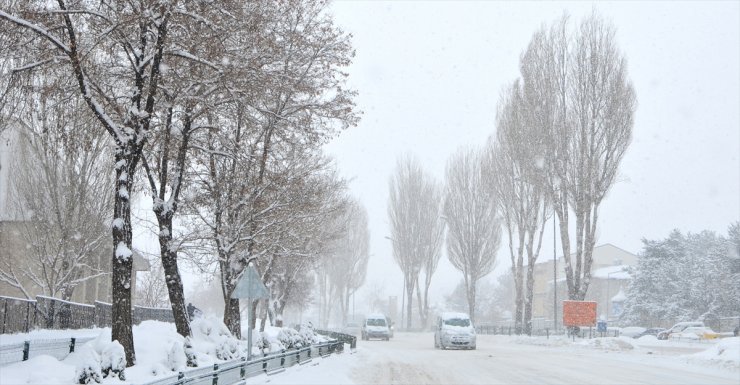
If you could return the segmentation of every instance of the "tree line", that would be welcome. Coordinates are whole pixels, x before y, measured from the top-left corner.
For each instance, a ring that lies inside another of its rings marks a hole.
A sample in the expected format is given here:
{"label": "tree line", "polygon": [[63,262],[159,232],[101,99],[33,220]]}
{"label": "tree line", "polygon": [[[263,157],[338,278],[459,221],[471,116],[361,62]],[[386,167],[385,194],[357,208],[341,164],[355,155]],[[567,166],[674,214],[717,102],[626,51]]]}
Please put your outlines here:
{"label": "tree line", "polygon": [[[412,160],[401,160],[391,183],[390,217],[394,256],[405,276],[407,298],[411,298],[421,272],[430,276],[439,257],[443,226],[447,229],[446,244],[449,261],[462,272],[470,316],[475,317],[476,283],[493,269],[501,236],[507,241],[515,290],[514,320],[517,333],[531,333],[534,266],[540,253],[545,223],[553,216],[557,218],[565,265],[568,299],[583,300],[588,289],[600,207],[616,179],[619,164],[630,143],[636,105],[635,92],[628,77],[626,59],[617,46],[614,27],[594,12],[576,24],[565,15],[535,32],[519,60],[520,76],[502,91],[496,111],[496,131],[482,148],[462,148],[449,160],[446,168],[444,194],[439,194],[436,189],[417,187],[436,183]],[[422,324],[426,325],[428,307],[422,307],[421,295],[419,302]]]}
{"label": "tree line", "polygon": [[[178,263],[185,259],[218,276],[225,305],[224,322],[235,336],[242,334],[240,302],[230,296],[247,265],[255,264],[272,296],[259,307],[272,320],[279,319],[287,304],[305,302],[315,279],[328,282],[328,294],[346,300],[363,282],[367,261],[367,217],[361,205],[347,193],[346,182],[338,176],[334,162],[321,152],[322,145],[359,121],[360,113],[354,102],[356,92],[346,87],[346,69],[354,55],[349,35],[335,25],[323,0],[259,1],[87,1],[23,2],[3,0],[0,8],[1,128],[16,127],[30,150],[23,183],[18,183],[18,208],[33,227],[57,248],[53,252],[38,250],[36,261],[57,257],[63,269],[50,265],[52,271],[75,270],[51,284],[38,282],[53,294],[70,290],[92,274],[104,274],[103,269],[84,266],[84,255],[107,249],[111,255],[113,318],[112,338],[124,346],[128,366],[135,364],[132,328],[132,199],[138,191],[150,197],[156,222],[162,270],[178,333],[191,336]],[[13,266],[0,266],[0,280],[19,284],[26,273]],[[37,241],[40,250],[50,242]],[[258,302],[249,305],[254,316]]]}

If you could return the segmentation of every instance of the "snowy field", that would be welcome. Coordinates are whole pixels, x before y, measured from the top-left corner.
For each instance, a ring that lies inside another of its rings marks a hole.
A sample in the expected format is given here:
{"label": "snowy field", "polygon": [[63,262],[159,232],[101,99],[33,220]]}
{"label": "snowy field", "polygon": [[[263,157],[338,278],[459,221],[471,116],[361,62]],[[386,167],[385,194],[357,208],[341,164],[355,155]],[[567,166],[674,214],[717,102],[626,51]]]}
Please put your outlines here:
{"label": "snowy field", "polygon": [[[434,350],[432,333],[398,333],[391,341],[360,341],[354,354],[345,353],[324,358],[303,366],[294,366],[284,372],[270,376],[263,375],[249,379],[248,383],[271,384],[403,384],[420,383],[443,384],[740,384],[740,338],[727,338],[717,342],[693,342],[659,341],[649,336],[638,340],[624,337],[573,341],[562,338],[538,338],[479,335],[476,351]],[[103,380],[107,384],[140,384],[170,375],[168,352],[178,339],[172,325],[148,321],[135,330],[138,364],[126,370],[126,382],[111,377]],[[48,356],[37,356],[28,361],[0,367],[0,384],[73,384],[76,364],[81,360],[84,353],[74,353],[61,362]],[[59,338],[106,333],[106,328],[99,331],[63,331],[34,333],[30,337]],[[0,337],[0,344],[22,341],[26,335],[4,336]],[[206,364],[210,358],[203,356],[200,364]]]}

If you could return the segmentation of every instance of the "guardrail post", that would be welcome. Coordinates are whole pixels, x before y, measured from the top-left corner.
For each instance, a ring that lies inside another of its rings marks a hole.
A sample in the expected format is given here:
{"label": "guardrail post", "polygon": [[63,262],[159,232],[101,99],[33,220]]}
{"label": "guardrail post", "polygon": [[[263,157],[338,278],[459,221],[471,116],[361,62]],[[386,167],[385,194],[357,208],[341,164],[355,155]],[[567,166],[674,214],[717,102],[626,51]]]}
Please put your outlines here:
{"label": "guardrail post", "polygon": [[241,358],[242,364],[240,368],[240,378],[243,379],[246,377],[246,357],[243,357]]}
{"label": "guardrail post", "polygon": [[213,371],[214,371],[213,375],[212,384],[214,385],[218,385],[218,371],[219,367],[217,363],[213,364]]}
{"label": "guardrail post", "polygon": [[24,341],[23,356],[23,361],[27,361],[29,357],[30,343],[30,341]]}
{"label": "guardrail post", "polygon": [[75,346],[76,338],[72,337],[70,341],[70,346],[69,353],[73,353],[75,349]]}

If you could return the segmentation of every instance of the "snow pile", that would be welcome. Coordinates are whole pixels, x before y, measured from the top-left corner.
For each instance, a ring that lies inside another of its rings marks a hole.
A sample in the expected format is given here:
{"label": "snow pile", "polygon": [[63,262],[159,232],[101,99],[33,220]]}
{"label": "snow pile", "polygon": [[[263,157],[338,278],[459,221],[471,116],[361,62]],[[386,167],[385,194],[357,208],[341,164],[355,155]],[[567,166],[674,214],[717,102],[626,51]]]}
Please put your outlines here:
{"label": "snow pile", "polygon": [[[188,354],[201,367],[246,356],[247,342],[234,337],[219,318],[202,317],[191,321],[192,337],[187,339],[176,333],[175,324],[157,321],[145,321],[133,327],[136,351],[136,365],[125,369],[125,357],[122,346],[117,342],[111,342],[111,328],[79,330],[41,331],[16,335],[3,335],[2,343],[48,338],[52,339],[87,336],[97,336],[94,340],[78,347],[62,361],[47,355],[37,356],[27,361],[6,365],[1,368],[0,384],[25,384],[118,383],[122,381],[133,383],[145,383],[192,369],[187,366]],[[254,346],[253,355],[267,354],[323,341],[311,328],[303,327],[300,331],[266,326],[265,333],[253,332],[255,340],[263,342],[262,350]]]}
{"label": "snow pile", "polygon": [[551,346],[556,347],[570,345],[572,344],[568,338],[561,336],[552,336],[549,338],[535,337],[523,336],[514,337],[515,339],[514,341],[519,344],[531,345],[544,346]]}
{"label": "snow pile", "polygon": [[110,341],[110,335],[106,333],[101,333],[96,339],[85,344],[82,348],[80,354],[80,358],[76,365],[75,379],[78,384],[101,383],[103,378],[111,377],[125,380],[124,370],[126,366],[125,354],[123,346],[117,341]]}
{"label": "snow pile", "polygon": [[622,351],[633,350],[637,348],[637,346],[632,338],[624,337],[606,337],[602,338],[595,338],[577,342],[576,345],[595,349],[611,351]]}
{"label": "snow pile", "polygon": [[691,355],[685,357],[692,361],[702,361],[733,369],[740,369],[740,337],[723,338],[716,344],[707,350]]}
{"label": "snow pile", "polygon": [[225,361],[237,359],[246,356],[247,349],[247,345],[246,341],[242,341],[235,338],[224,324],[219,319],[212,317],[200,317],[195,319],[191,322],[192,342],[199,364],[203,354],[213,357],[219,360]]}
{"label": "snow pile", "polygon": [[72,381],[75,374],[75,367],[64,363],[48,355],[40,355],[25,361],[4,366],[0,370],[0,383],[5,384],[45,384],[52,385],[77,383]]}

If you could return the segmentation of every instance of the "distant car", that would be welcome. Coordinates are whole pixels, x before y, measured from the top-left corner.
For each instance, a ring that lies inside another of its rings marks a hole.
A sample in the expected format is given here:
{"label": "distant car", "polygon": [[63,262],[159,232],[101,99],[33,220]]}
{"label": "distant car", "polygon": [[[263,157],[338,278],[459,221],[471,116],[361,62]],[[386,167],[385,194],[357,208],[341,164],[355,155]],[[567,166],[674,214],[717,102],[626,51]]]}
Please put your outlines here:
{"label": "distant car", "polygon": [[343,333],[355,336],[359,336],[361,333],[361,327],[359,323],[353,322],[348,322],[342,330]]}
{"label": "distant car", "polygon": [[657,334],[657,338],[660,340],[667,340],[671,334],[676,333],[680,333],[685,329],[689,327],[705,327],[704,322],[679,322],[670,328]]}
{"label": "distant car", "polygon": [[390,331],[388,323],[385,316],[382,314],[376,314],[367,316],[361,330],[361,335],[363,340],[378,339],[382,339],[388,341],[390,338]]}
{"label": "distant car", "polygon": [[703,326],[701,327],[688,327],[684,329],[680,332],[670,334],[669,338],[674,339],[715,339],[720,337],[719,333],[714,332],[713,330],[707,327]]}
{"label": "distant car", "polygon": [[667,329],[661,328],[648,328],[641,333],[633,337],[636,338],[640,338],[648,335],[657,337],[657,335],[661,332],[665,331]]}
{"label": "distant car", "polygon": [[620,329],[619,334],[621,336],[635,338],[639,335],[647,330],[647,329],[643,327],[639,327],[633,326],[631,327],[625,327]]}
{"label": "distant car", "polygon": [[462,313],[443,313],[437,319],[436,328],[434,336],[434,347],[443,349],[453,348],[476,349],[476,332],[468,314]]}

